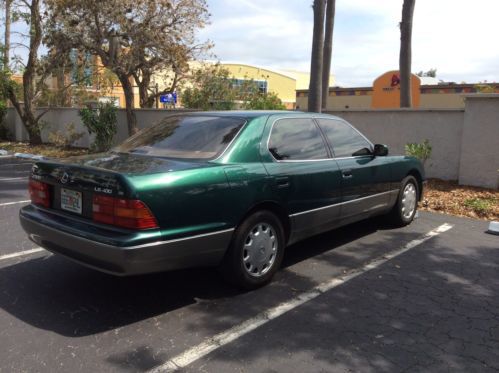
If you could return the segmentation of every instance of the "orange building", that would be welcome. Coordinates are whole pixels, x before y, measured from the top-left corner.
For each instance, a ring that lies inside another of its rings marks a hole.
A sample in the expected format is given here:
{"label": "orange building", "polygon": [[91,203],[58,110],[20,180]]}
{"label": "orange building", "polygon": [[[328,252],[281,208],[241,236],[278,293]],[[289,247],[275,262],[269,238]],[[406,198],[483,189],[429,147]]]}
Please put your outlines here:
{"label": "orange building", "polygon": [[[371,107],[374,109],[381,109],[400,108],[400,75],[399,71],[389,71],[377,78],[373,83]],[[412,107],[416,108],[420,106],[420,91],[421,81],[419,77],[411,73],[411,89]]]}

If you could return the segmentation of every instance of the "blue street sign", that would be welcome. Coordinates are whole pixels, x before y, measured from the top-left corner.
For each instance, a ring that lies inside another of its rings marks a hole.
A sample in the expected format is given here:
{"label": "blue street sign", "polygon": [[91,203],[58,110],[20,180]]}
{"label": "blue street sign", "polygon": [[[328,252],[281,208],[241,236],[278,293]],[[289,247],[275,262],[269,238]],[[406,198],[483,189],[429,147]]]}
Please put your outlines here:
{"label": "blue street sign", "polygon": [[160,102],[163,103],[171,103],[173,102],[173,98],[172,94],[167,94],[165,95],[161,95],[160,98]]}

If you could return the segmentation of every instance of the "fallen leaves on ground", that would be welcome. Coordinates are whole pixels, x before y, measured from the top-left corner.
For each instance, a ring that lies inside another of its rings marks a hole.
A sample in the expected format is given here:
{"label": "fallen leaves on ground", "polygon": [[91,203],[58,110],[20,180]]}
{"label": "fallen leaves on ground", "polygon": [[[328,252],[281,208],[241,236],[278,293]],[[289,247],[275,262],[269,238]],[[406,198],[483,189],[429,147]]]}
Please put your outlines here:
{"label": "fallen leaves on ground", "polygon": [[499,190],[459,185],[454,181],[447,181],[436,179],[429,179],[426,189],[424,191],[423,200],[420,204],[420,208],[424,210],[437,212],[460,216],[489,220],[499,220]]}
{"label": "fallen leaves on ground", "polygon": [[50,144],[34,145],[30,145],[29,143],[19,142],[0,142],[0,149],[3,149],[13,153],[26,153],[38,155],[42,155],[47,157],[56,158],[63,158],[80,155],[88,154],[88,149],[82,148],[67,148],[55,146]]}

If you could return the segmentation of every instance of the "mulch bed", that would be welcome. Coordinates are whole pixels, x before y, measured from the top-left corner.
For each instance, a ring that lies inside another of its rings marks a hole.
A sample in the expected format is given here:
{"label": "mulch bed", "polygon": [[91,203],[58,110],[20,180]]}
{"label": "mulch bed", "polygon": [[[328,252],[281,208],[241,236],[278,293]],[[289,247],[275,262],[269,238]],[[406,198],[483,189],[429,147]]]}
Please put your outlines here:
{"label": "mulch bed", "polygon": [[27,143],[21,142],[0,142],[0,149],[3,149],[13,153],[26,153],[38,155],[42,155],[47,157],[58,158],[63,158],[80,155],[88,154],[88,149],[83,148],[61,147],[56,146],[49,144],[35,145],[31,145]]}
{"label": "mulch bed", "polygon": [[482,219],[492,221],[499,221],[499,190],[495,190],[483,188],[458,185],[456,181],[447,181],[436,179],[429,179],[427,187],[424,192],[423,200],[420,204],[420,209],[454,215]]}

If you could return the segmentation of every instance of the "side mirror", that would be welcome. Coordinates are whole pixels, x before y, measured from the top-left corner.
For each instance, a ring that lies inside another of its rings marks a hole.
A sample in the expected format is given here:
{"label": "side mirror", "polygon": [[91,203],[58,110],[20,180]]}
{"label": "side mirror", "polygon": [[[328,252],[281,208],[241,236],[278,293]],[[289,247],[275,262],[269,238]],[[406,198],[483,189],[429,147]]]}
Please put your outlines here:
{"label": "side mirror", "polygon": [[389,152],[388,148],[386,145],[380,144],[375,144],[374,147],[373,155],[376,156],[387,156]]}

